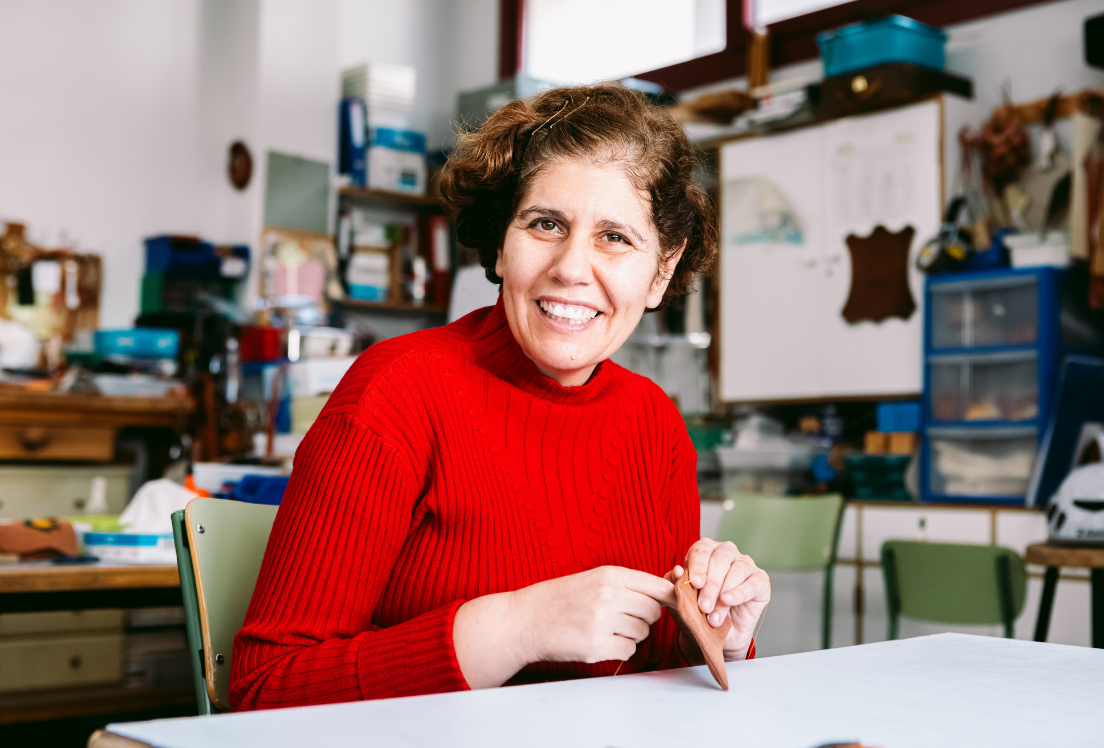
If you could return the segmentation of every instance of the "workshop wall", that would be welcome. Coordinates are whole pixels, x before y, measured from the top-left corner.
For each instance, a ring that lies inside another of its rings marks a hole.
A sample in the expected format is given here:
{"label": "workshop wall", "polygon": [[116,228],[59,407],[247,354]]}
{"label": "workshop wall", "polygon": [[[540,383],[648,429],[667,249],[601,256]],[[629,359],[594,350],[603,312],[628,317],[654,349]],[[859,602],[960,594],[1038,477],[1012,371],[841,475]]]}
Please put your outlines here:
{"label": "workshop wall", "polygon": [[[0,47],[0,98],[8,115],[0,119],[0,160],[6,177],[0,187],[1,218],[28,223],[32,240],[49,246],[69,240],[104,257],[101,327],[129,326],[137,312],[143,237],[159,232],[197,233],[218,242],[256,242],[262,222],[265,151],[273,149],[329,162],[336,151],[336,111],[341,67],[367,59],[417,65],[420,79],[415,126],[428,131],[432,147],[449,141],[451,109],[457,91],[494,82],[497,70],[497,3],[492,0],[413,0],[401,4],[379,0],[179,0],[169,3],[104,0],[90,5],[46,0],[11,0],[0,5],[0,24],[6,40]],[[240,137],[254,153],[254,179],[245,192],[234,191],[225,175],[227,146]]]}

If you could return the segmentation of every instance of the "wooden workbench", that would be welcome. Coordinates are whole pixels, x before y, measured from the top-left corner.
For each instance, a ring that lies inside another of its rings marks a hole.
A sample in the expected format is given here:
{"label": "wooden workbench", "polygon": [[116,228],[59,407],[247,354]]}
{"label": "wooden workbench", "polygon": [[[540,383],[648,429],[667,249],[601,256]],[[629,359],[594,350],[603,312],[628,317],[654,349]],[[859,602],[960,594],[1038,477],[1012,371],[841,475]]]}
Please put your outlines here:
{"label": "wooden workbench", "polygon": [[113,458],[115,437],[122,427],[162,428],[180,432],[184,430],[196,403],[189,397],[173,396],[159,398],[133,397],[115,397],[15,390],[5,388],[0,390],[0,460],[70,460],[109,461]]}
{"label": "wooden workbench", "polygon": [[178,606],[182,604],[177,567],[173,565],[114,565],[101,563],[84,566],[58,566],[34,563],[0,566],[0,613],[43,611]]}

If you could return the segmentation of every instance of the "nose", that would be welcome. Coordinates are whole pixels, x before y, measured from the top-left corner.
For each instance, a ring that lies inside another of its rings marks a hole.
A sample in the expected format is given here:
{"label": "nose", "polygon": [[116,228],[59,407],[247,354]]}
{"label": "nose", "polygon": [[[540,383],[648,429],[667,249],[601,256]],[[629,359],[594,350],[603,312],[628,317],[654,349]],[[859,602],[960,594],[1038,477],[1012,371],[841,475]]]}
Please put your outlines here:
{"label": "nose", "polygon": [[571,235],[559,245],[558,253],[555,257],[549,269],[549,276],[554,280],[565,286],[573,286],[586,285],[593,281],[593,277],[589,239],[584,235],[576,233]]}

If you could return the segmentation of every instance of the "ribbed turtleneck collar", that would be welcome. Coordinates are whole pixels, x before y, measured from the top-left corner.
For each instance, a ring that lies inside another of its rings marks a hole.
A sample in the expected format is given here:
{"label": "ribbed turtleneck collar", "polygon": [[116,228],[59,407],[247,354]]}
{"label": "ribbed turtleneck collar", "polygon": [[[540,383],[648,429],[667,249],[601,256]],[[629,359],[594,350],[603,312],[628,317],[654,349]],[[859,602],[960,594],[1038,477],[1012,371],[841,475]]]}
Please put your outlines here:
{"label": "ribbed turtleneck collar", "polygon": [[543,375],[532,361],[525,355],[514,337],[505,312],[503,299],[500,295],[496,305],[489,310],[481,322],[477,322],[468,349],[475,364],[493,376],[532,395],[551,401],[564,404],[581,404],[593,401],[609,388],[611,381],[609,366],[604,362],[599,364],[586,383],[575,387],[564,387],[555,381]]}

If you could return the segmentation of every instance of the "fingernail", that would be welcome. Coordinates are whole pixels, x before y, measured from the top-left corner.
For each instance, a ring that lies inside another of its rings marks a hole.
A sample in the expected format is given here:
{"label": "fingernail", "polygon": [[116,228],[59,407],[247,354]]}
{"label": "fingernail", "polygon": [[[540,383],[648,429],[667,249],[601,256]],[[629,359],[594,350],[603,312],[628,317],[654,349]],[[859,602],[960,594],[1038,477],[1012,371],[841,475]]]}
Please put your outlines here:
{"label": "fingernail", "polygon": [[696,584],[701,578],[700,574],[699,576],[692,577],[689,581],[692,583]]}
{"label": "fingernail", "polygon": [[715,612],[709,616],[710,622],[714,625],[719,625],[721,618],[719,613]]}
{"label": "fingernail", "polygon": [[721,598],[720,599],[722,603],[726,604],[730,604],[732,600],[731,596],[727,595],[726,595]]}
{"label": "fingernail", "polygon": [[704,609],[708,609],[711,607],[709,598],[703,598],[699,600],[699,606]]}

